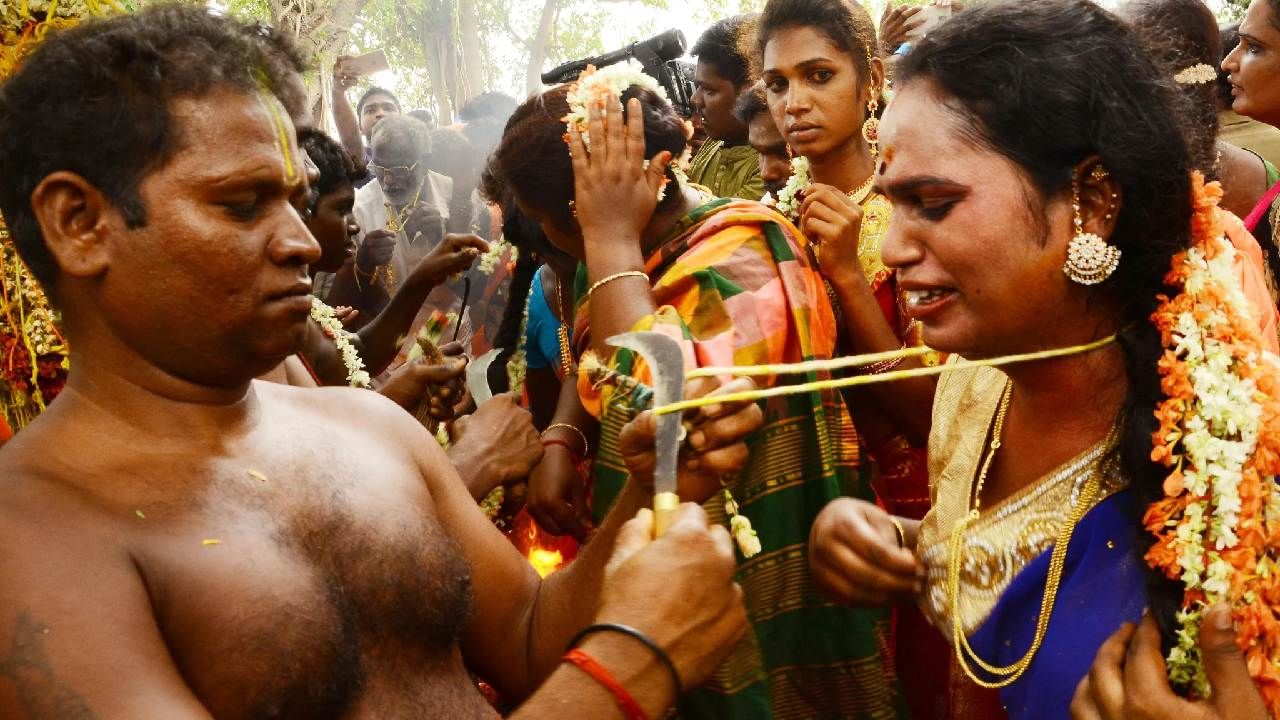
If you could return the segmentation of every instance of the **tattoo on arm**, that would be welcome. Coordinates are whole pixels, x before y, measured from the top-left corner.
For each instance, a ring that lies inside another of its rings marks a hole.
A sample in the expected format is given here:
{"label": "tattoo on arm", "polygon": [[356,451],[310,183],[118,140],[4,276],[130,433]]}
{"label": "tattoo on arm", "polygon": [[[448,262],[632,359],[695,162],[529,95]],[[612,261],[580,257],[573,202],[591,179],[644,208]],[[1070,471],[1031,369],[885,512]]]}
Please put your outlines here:
{"label": "tattoo on arm", "polygon": [[82,697],[55,676],[44,644],[44,636],[49,629],[31,617],[30,613],[25,611],[17,618],[12,649],[9,657],[0,662],[0,677],[11,681],[16,688],[28,720],[94,720],[96,716]]}

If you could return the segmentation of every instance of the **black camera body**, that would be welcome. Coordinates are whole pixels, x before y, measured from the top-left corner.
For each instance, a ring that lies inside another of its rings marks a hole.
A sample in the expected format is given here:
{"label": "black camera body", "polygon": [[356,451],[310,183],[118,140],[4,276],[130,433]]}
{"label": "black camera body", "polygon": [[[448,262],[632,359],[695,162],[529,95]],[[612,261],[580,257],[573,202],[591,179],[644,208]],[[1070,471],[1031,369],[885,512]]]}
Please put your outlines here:
{"label": "black camera body", "polygon": [[630,59],[635,59],[641,64],[645,73],[656,79],[664,89],[673,106],[682,117],[690,118],[694,111],[692,104],[694,66],[691,62],[678,59],[684,56],[686,49],[686,39],[679,29],[672,29],[651,38],[633,43],[623,48],[594,57],[567,62],[541,75],[541,81],[549,86],[573,81],[588,65],[600,68]]}

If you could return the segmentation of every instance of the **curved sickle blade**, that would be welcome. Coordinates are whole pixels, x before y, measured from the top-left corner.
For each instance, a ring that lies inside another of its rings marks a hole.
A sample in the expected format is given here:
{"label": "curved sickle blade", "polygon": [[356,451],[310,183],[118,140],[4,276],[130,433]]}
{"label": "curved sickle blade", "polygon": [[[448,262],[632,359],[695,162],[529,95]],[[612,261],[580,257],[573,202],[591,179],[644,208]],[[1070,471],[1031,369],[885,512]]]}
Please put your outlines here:
{"label": "curved sickle blade", "polygon": [[466,386],[477,407],[492,398],[493,394],[488,381],[488,370],[501,351],[500,349],[492,349],[469,363],[466,369]]}
{"label": "curved sickle blade", "polygon": [[[666,405],[682,399],[685,377],[683,352],[680,343],[665,334],[654,332],[631,332],[609,338],[607,342],[611,345],[631,350],[642,356],[651,371],[654,406]],[[677,482],[678,455],[681,439],[682,417],[677,413],[657,416],[656,421],[656,464],[654,478],[655,506],[655,534],[661,535],[678,505]]]}

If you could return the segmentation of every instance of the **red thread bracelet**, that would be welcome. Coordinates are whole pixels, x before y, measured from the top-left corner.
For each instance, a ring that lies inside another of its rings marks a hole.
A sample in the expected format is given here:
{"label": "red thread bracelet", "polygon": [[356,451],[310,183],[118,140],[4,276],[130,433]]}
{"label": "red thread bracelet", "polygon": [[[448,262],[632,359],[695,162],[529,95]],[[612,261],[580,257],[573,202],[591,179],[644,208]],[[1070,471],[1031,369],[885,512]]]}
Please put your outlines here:
{"label": "red thread bracelet", "polygon": [[628,720],[649,720],[639,704],[605,667],[581,650],[575,649],[569,651],[562,657],[562,661],[571,663],[589,675],[613,695],[617,704],[623,715]]}
{"label": "red thread bracelet", "polygon": [[554,438],[542,439],[542,446],[545,448],[549,446],[555,445],[563,447],[569,452],[575,463],[581,462],[581,457],[571,445],[565,440]]}

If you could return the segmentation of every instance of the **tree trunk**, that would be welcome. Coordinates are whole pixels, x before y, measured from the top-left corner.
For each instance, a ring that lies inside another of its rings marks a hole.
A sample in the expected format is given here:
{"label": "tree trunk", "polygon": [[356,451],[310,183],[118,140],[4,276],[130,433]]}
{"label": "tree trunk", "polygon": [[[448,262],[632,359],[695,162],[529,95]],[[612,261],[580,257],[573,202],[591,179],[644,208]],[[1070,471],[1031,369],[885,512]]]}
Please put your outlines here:
{"label": "tree trunk", "polygon": [[453,123],[452,108],[448,91],[448,82],[446,78],[446,70],[441,45],[438,37],[425,28],[421,32],[421,40],[424,57],[427,67],[428,78],[437,107],[436,112],[438,125],[443,127]]}
{"label": "tree trunk", "polygon": [[463,104],[486,90],[485,86],[479,30],[479,21],[476,0],[458,0],[459,32],[462,49],[462,61],[460,77],[460,90],[459,101]]}
{"label": "tree trunk", "polygon": [[531,95],[539,91],[542,85],[540,77],[543,64],[547,56],[553,37],[556,17],[559,5],[559,0],[544,0],[537,33],[530,44],[530,54],[527,66],[526,79],[526,92]]}

